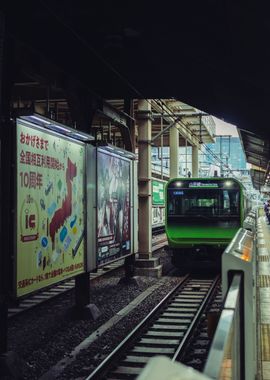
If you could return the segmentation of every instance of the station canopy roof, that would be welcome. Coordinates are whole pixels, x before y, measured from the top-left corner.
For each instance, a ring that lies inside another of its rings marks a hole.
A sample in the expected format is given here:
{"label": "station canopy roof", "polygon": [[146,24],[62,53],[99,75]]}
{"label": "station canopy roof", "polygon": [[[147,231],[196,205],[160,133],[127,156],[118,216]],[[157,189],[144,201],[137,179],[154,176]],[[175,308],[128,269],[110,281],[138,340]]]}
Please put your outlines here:
{"label": "station canopy roof", "polygon": [[260,190],[261,190],[264,185],[265,181],[265,172],[261,170],[257,169],[251,169],[250,172],[252,183],[255,189]]}
{"label": "station canopy roof", "polygon": [[266,180],[269,173],[270,147],[269,140],[264,139],[253,133],[242,129],[238,129],[239,134],[245,154],[247,162],[256,168],[251,169],[251,176],[253,185],[256,189],[260,189],[264,185]]}
{"label": "station canopy roof", "polygon": [[[196,108],[174,99],[150,99],[152,111],[152,134],[153,144],[157,146],[161,145],[161,137],[155,138],[160,133],[162,128],[166,130],[163,134],[163,146],[169,146],[169,129],[165,129],[174,122],[177,118],[180,122],[176,124],[179,131],[179,146],[185,146],[187,141],[187,145],[198,145],[202,143],[213,143],[215,134],[215,123],[213,117],[201,111]],[[124,99],[110,99],[106,101],[118,110],[122,112],[124,111]],[[138,110],[138,100],[135,100],[134,105],[133,116],[136,121],[136,113]],[[95,122],[99,122],[97,118]]]}

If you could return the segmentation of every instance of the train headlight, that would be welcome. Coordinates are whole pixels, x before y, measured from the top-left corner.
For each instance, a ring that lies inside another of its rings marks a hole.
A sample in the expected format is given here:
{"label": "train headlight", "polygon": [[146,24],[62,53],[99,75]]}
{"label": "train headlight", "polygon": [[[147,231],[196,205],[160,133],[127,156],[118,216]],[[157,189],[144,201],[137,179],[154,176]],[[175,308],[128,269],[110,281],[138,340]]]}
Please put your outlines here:
{"label": "train headlight", "polygon": [[175,181],[175,186],[177,187],[181,187],[183,183],[181,181],[177,181],[176,183]]}
{"label": "train headlight", "polygon": [[232,181],[228,180],[227,181],[226,180],[224,184],[225,186],[226,187],[232,187],[233,183]]}

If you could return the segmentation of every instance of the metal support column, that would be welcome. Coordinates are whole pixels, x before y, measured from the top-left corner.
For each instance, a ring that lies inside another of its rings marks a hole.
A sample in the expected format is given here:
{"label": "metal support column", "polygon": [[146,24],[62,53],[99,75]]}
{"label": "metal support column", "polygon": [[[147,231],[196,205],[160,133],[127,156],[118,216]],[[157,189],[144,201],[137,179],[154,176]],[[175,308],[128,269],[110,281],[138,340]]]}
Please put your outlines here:
{"label": "metal support column", "polygon": [[[100,100],[87,91],[88,90],[78,85],[74,80],[71,79],[67,82],[65,90],[67,99],[71,113],[73,123],[76,123],[78,130],[88,133],[93,133],[92,122],[95,114],[100,105]],[[89,317],[96,319],[100,314],[100,313],[96,306],[90,303],[90,272],[85,272],[75,277],[75,302],[77,310],[80,312],[89,314]]]}
{"label": "metal support column", "polygon": [[175,127],[171,127],[173,128],[170,128],[170,155],[170,178],[174,178],[179,177],[179,133],[177,128]]}
{"label": "metal support column", "polygon": [[[129,117],[127,118],[127,122],[128,128],[130,132],[130,136],[131,142],[132,152],[135,153],[136,140],[135,125],[135,124],[133,120],[133,113],[134,109],[133,99],[129,98],[125,98],[124,101],[124,111]],[[122,282],[127,282],[127,283],[133,280],[134,275],[135,271],[135,252],[134,254],[125,258],[125,278],[120,280]],[[134,208],[133,210],[133,217],[135,218]],[[132,207],[134,207],[134,203],[132,200]]]}
{"label": "metal support column", "polygon": [[77,307],[82,308],[86,306],[90,303],[90,281],[89,274],[90,273],[86,272],[75,277],[75,302]]}
{"label": "metal support column", "polygon": [[139,153],[138,170],[139,194],[139,258],[150,258],[152,255],[152,209],[151,186],[151,135],[152,131],[151,108],[151,104],[146,100],[138,100],[138,112],[137,116],[138,120],[138,149]]}
{"label": "metal support column", "polygon": [[198,177],[198,166],[199,168],[198,161],[198,147],[194,145],[193,147],[192,145],[192,177]]}
{"label": "metal support column", "polygon": [[22,370],[21,365],[22,361],[14,351],[8,351],[8,341],[7,337],[8,325],[7,321],[8,313],[8,296],[12,290],[12,286],[14,282],[13,274],[14,238],[14,206],[15,200],[13,199],[14,189],[13,155],[14,153],[15,128],[10,121],[10,104],[11,94],[14,76],[13,67],[14,60],[13,53],[13,45],[12,41],[8,39],[6,20],[0,10],[0,203],[1,207],[0,220],[0,378],[17,379],[21,378]]}
{"label": "metal support column", "polygon": [[7,65],[6,61],[5,30],[5,23],[4,16],[0,13],[0,118],[0,188],[0,201],[1,206],[0,225],[0,242],[1,246],[0,253],[0,356],[7,352],[7,313],[8,301],[7,299],[8,295],[7,272],[8,274],[7,261],[7,257],[9,246],[7,236],[9,223],[6,221],[10,213],[9,203],[9,182],[10,174],[8,171],[8,167],[7,162],[10,155],[6,156],[7,155],[10,143],[9,139],[10,135],[8,125],[7,126],[9,109],[6,99],[7,97],[6,91],[7,89],[5,77],[5,69]]}
{"label": "metal support column", "polygon": [[151,171],[151,148],[152,128],[151,101],[143,100],[138,100],[138,107],[137,117],[138,121],[138,143],[139,151],[138,174],[139,200],[139,229],[139,257],[136,261],[136,267],[135,269],[137,274],[156,277],[160,277],[162,273],[162,265],[160,265],[159,258],[152,258],[152,194]]}

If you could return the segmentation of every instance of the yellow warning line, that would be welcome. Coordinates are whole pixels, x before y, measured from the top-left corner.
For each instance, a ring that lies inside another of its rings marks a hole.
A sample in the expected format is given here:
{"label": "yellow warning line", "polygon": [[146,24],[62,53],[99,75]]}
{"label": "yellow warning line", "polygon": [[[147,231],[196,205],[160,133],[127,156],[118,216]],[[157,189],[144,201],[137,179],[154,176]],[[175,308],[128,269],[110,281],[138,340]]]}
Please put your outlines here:
{"label": "yellow warning line", "polygon": [[270,324],[261,324],[261,328],[262,350],[262,360],[265,361],[270,361]]}
{"label": "yellow warning line", "polygon": [[258,257],[258,261],[261,262],[269,262],[270,260],[270,259],[269,255],[259,255]]}
{"label": "yellow warning line", "polygon": [[258,278],[258,285],[260,288],[269,287],[270,287],[270,276],[268,275],[259,275]]}

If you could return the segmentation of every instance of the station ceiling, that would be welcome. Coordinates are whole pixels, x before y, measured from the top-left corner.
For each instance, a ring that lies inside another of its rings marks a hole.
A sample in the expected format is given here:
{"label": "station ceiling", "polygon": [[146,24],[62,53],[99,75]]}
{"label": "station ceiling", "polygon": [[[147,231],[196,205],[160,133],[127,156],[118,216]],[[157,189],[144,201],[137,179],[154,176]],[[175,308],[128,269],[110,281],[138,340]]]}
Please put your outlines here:
{"label": "station ceiling", "polygon": [[[236,125],[243,130],[254,133],[258,138],[269,141],[268,112],[270,101],[270,60],[269,37],[270,28],[268,12],[260,2],[250,1],[237,2],[233,0],[222,1],[206,0],[180,2],[176,1],[158,3],[149,1],[138,2],[122,1],[43,0],[17,1],[11,0],[0,5],[5,16],[8,36],[18,48],[12,64],[16,71],[17,66],[30,63],[35,69],[50,72],[54,66],[58,71],[58,82],[65,81],[68,75],[85,87],[106,99],[129,98],[175,98]],[[264,150],[261,157],[267,161],[269,157]],[[29,81],[29,72],[24,71],[25,79]]]}
{"label": "station ceiling", "polygon": [[247,161],[251,164],[260,168],[266,171],[269,159],[270,151],[270,147],[269,140],[265,140],[252,133],[251,132],[239,129],[240,137],[241,138],[243,147],[245,151]]}
{"label": "station ceiling", "polygon": [[270,139],[264,139],[258,135],[246,130],[238,129],[239,134],[245,154],[247,162],[253,165],[253,169],[251,171],[251,176],[254,187],[259,191],[265,183],[267,176],[269,173],[270,146]]}
{"label": "station ceiling", "polygon": [[[215,123],[212,117],[205,113],[200,111],[193,107],[182,102],[169,99],[150,99],[147,101],[151,102],[152,115],[152,142],[153,146],[169,146],[170,142],[169,138],[170,130],[170,126],[177,126],[179,132],[179,146],[194,145],[198,146],[201,144],[214,143]],[[124,112],[125,108],[123,99],[113,99],[106,102],[122,113]],[[134,99],[133,106],[132,115],[135,119],[138,109],[138,99]],[[97,115],[93,122],[97,125],[100,121],[99,115]],[[173,123],[178,117],[179,123]],[[161,134],[162,136],[162,143],[161,140]]]}
{"label": "station ceiling", "polygon": [[262,189],[265,182],[265,172],[261,170],[255,169],[251,169],[250,173],[251,175],[252,182],[255,189],[260,190]]}

